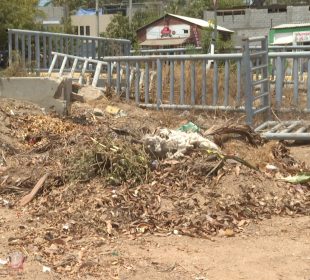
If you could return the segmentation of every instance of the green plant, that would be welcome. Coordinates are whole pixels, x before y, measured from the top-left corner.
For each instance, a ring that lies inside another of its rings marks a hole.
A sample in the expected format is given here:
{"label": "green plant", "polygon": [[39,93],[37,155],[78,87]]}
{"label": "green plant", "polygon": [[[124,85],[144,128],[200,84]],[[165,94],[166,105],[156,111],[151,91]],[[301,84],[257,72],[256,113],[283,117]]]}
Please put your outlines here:
{"label": "green plant", "polygon": [[29,29],[33,29],[38,28],[40,24],[37,23],[36,20],[37,17],[42,16],[42,13],[37,9],[38,1],[36,0],[1,0],[0,9],[0,49],[3,49],[7,48],[7,34],[6,30],[10,28]]}
{"label": "green plant", "polygon": [[[233,43],[229,34],[225,36],[217,32],[216,44],[216,52],[220,53],[225,52],[230,52],[233,47]],[[209,53],[210,51],[210,47],[212,42],[213,32],[214,32],[212,27],[207,27],[209,28],[204,28],[202,32],[202,48],[204,53]]]}
{"label": "green plant", "polygon": [[195,45],[187,45],[186,48],[186,54],[195,54],[199,53],[197,50]]}

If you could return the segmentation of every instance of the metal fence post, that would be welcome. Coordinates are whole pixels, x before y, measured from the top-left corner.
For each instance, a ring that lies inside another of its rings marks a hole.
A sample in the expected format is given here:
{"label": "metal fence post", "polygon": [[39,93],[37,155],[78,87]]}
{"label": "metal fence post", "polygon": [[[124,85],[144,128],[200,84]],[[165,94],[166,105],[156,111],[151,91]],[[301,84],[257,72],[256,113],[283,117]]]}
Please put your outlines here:
{"label": "metal fence post", "polygon": [[159,109],[162,102],[162,63],[160,59],[157,59],[157,109]]}
{"label": "metal fence post", "polygon": [[195,105],[196,93],[196,76],[195,61],[192,61],[191,64],[191,105]]}
{"label": "metal fence post", "polygon": [[37,71],[40,72],[40,49],[39,34],[36,34],[35,37],[35,43],[36,63]]}
{"label": "metal fence post", "polygon": [[282,101],[282,88],[283,84],[282,69],[282,61],[281,57],[277,57],[276,60],[276,82],[275,86],[276,94],[276,109],[280,109]]}
{"label": "metal fence post", "polygon": [[10,30],[8,30],[8,42],[9,58],[9,64],[11,67],[12,63],[12,31]]}
{"label": "metal fence post", "polygon": [[25,36],[24,33],[21,37],[21,46],[22,44],[21,49],[22,49],[21,53],[23,54],[21,54],[22,64],[24,68],[26,64],[25,61],[26,56],[25,51]]}
{"label": "metal fence post", "polygon": [[262,42],[262,50],[267,52],[266,55],[263,55],[261,64],[264,65],[268,65],[262,69],[262,79],[267,79],[268,81],[264,82],[262,86],[262,90],[261,92],[266,94],[263,98],[263,106],[265,107],[269,107],[265,117],[265,121],[269,119],[270,119],[271,114],[270,105],[270,97],[269,90],[270,92],[269,84],[269,77],[268,60],[269,62],[268,55],[269,50],[268,47],[268,38],[266,35],[265,38]]}
{"label": "metal fence post", "polygon": [[253,97],[251,81],[252,80],[251,73],[251,68],[249,44],[249,39],[247,38],[243,38],[242,41],[243,52],[242,63],[242,71],[241,76],[242,78],[241,83],[241,87],[245,98],[246,123],[249,125],[253,125],[253,110],[252,106],[253,102]]}

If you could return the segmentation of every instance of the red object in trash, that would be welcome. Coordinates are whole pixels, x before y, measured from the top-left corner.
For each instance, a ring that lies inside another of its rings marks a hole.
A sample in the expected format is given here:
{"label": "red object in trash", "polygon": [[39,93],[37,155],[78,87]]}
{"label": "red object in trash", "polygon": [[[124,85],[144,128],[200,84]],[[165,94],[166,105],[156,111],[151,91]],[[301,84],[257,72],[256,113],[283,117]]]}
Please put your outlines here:
{"label": "red object in trash", "polygon": [[10,254],[8,258],[9,259],[9,263],[8,264],[9,268],[16,270],[22,270],[23,268],[24,263],[26,260],[26,256],[25,256],[20,252],[14,252]]}

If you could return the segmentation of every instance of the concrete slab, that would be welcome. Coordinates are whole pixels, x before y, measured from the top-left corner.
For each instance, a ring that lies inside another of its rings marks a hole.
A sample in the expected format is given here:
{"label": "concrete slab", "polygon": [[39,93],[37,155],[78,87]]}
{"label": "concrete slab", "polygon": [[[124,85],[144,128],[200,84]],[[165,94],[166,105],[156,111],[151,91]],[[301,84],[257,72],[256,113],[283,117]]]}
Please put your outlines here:
{"label": "concrete slab", "polygon": [[72,81],[68,79],[53,79],[37,77],[13,77],[11,78],[0,78],[0,97],[9,98],[28,101],[37,104],[43,108],[47,111],[54,111],[62,115],[70,114],[72,85]]}

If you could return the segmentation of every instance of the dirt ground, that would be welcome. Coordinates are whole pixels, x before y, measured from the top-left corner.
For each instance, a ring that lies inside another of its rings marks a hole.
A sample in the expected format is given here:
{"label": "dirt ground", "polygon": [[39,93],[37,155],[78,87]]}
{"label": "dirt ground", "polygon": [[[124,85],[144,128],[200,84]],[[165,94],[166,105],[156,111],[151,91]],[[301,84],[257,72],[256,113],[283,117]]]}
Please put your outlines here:
{"label": "dirt ground", "polygon": [[[172,235],[164,237],[154,236],[146,236],[135,239],[119,238],[108,241],[104,239],[97,249],[97,258],[93,259],[94,262],[100,262],[105,266],[109,276],[103,278],[89,275],[77,279],[183,279],[211,279],[250,279],[267,280],[271,279],[310,280],[310,217],[285,218],[281,217],[276,217],[271,219],[252,224],[244,230],[243,234],[233,237],[216,237],[211,240]],[[12,250],[7,240],[18,235],[22,235],[22,228],[29,225],[26,215],[19,216],[15,210],[0,208],[1,237],[0,242],[0,259],[4,259]],[[43,264],[35,252],[22,247],[21,249],[27,256],[23,271],[19,274],[6,268],[0,266],[0,273],[1,279],[23,279],[27,280],[42,279],[67,279],[54,273],[42,273]]]}
{"label": "dirt ground", "polygon": [[[156,111],[142,110],[130,104],[108,100],[103,100],[88,104],[74,103],[71,117],[61,118],[54,115],[46,115],[35,105],[5,99],[0,106],[0,279],[189,279],[197,280],[218,279],[299,279],[310,280],[310,192],[309,183],[291,184],[283,181],[283,177],[310,170],[309,145],[293,146],[285,143],[265,142],[249,128],[238,125],[239,117],[198,112]],[[201,128],[200,134],[222,146],[218,153],[194,148],[180,158],[160,158],[148,153],[141,140],[146,135],[157,135],[160,128],[176,129],[190,120]],[[33,200],[23,205],[21,199],[27,195],[42,177],[48,173],[48,178]],[[25,257],[24,264],[15,269],[11,267],[14,251]],[[106,111],[108,105],[118,106],[126,115],[111,114]],[[210,133],[217,128],[224,129],[224,133]],[[7,264],[2,264],[10,255],[12,260]],[[236,136],[236,128],[243,132]],[[267,169],[268,164],[277,169]],[[234,131],[227,133],[228,127]]]}

